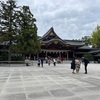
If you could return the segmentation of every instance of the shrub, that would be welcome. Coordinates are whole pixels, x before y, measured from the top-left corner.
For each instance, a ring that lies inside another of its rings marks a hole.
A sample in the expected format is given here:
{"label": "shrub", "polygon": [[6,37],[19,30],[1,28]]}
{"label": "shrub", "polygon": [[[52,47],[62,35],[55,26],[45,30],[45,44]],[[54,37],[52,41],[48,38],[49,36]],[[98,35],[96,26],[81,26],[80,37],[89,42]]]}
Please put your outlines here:
{"label": "shrub", "polygon": [[93,55],[91,54],[84,54],[84,57],[88,59],[89,61],[93,61],[94,59]]}

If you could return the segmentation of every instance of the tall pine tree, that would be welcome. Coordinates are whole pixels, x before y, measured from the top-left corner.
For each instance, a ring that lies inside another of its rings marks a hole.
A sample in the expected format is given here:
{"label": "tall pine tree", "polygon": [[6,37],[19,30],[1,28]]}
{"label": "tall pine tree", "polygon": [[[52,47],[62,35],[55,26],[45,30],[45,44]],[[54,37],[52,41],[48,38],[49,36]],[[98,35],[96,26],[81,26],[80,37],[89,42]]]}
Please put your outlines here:
{"label": "tall pine tree", "polygon": [[15,37],[17,33],[17,28],[16,19],[17,13],[16,9],[18,9],[17,5],[16,7],[16,2],[13,0],[8,0],[8,2],[7,0],[5,4],[5,2],[0,2],[1,7],[0,12],[0,40],[1,42],[5,42],[8,46],[9,52],[9,60],[8,58],[9,62],[11,59],[11,55],[13,43],[14,42],[16,38]]}
{"label": "tall pine tree", "polygon": [[25,55],[38,53],[40,50],[40,43],[38,39],[37,32],[37,28],[36,23],[35,25],[36,20],[30,10],[28,6],[23,6],[22,8],[19,16],[20,16],[18,20],[17,21],[19,24],[19,29],[17,39],[17,48],[21,48],[19,49],[22,54]]}
{"label": "tall pine tree", "polygon": [[37,32],[37,28],[36,23],[35,25],[36,20],[30,10],[29,6],[24,6],[19,8],[16,4],[17,3],[13,0],[9,0],[5,3],[6,2],[0,2],[1,7],[0,12],[0,42],[6,42],[9,47],[9,62],[11,59],[11,54],[12,52],[16,53],[20,53],[24,55],[35,54],[40,52],[40,43],[38,39]]}

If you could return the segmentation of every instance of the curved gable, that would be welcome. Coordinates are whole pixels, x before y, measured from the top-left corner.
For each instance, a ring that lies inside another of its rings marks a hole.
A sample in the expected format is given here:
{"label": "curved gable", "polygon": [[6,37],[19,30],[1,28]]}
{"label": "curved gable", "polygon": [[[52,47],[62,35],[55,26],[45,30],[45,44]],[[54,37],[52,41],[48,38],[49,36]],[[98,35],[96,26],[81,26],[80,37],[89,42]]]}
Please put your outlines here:
{"label": "curved gable", "polygon": [[52,39],[58,39],[62,40],[54,31],[53,27],[51,27],[41,38],[40,40],[43,41],[48,41]]}

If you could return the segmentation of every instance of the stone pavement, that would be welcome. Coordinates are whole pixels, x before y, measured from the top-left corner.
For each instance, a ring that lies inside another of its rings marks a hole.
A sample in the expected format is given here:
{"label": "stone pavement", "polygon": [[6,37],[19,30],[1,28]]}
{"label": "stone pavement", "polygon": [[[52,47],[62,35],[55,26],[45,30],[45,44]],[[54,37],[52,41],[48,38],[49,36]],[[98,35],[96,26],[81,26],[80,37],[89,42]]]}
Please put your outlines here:
{"label": "stone pavement", "polygon": [[89,64],[88,67],[88,74],[84,74],[84,67],[82,64],[81,69],[79,74],[72,74],[72,70],[70,68],[70,64],[69,64],[63,63],[65,64],[57,64],[57,66],[55,68],[52,64],[49,66],[46,64],[44,64],[44,67],[37,67],[36,63],[32,66],[27,67],[22,65],[10,65],[12,66],[2,65],[0,67],[0,100],[100,100],[100,64]]}

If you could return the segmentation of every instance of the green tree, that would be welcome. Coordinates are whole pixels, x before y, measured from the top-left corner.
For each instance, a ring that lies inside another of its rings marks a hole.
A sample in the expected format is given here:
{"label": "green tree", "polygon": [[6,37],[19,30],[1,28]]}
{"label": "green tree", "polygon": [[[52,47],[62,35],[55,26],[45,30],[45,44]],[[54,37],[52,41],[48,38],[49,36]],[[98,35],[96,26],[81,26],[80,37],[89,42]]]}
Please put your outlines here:
{"label": "green tree", "polygon": [[84,36],[84,38],[83,36],[81,40],[86,43],[84,44],[86,45],[91,45],[90,38],[90,36]]}
{"label": "green tree", "polygon": [[84,54],[84,57],[88,59],[89,61],[93,61],[94,59],[93,55],[88,53],[89,54]]}
{"label": "green tree", "polygon": [[90,40],[92,45],[95,47],[100,47],[100,26],[97,26],[95,30],[92,34],[92,36]]}
{"label": "green tree", "polygon": [[23,57],[26,53],[26,55],[29,54],[34,54],[39,52],[40,50],[40,44],[37,34],[37,28],[36,23],[35,25],[36,20],[30,10],[28,6],[23,6],[22,8],[19,16],[20,16],[18,20],[17,21],[19,24],[19,29],[17,37],[17,43],[16,47],[18,48],[17,52],[19,49],[19,53],[20,51],[23,55]]}
{"label": "green tree", "polygon": [[37,28],[36,23],[35,25],[36,20],[30,10],[28,6],[19,7],[17,6],[15,1],[13,0],[9,0],[5,2],[0,2],[0,42],[6,42],[9,47],[9,59],[8,59],[10,62],[11,58],[11,53],[20,53],[24,55],[27,54],[32,54],[39,53],[40,51],[40,44],[39,40],[37,36]]}
{"label": "green tree", "polygon": [[13,44],[13,42],[16,40],[17,28],[16,24],[17,25],[16,23],[17,13],[16,9],[19,7],[16,6],[16,2],[13,0],[9,0],[5,2],[0,2],[0,42],[6,42],[7,44],[8,46],[9,44],[9,56],[8,60],[10,61],[11,60],[11,56]]}

